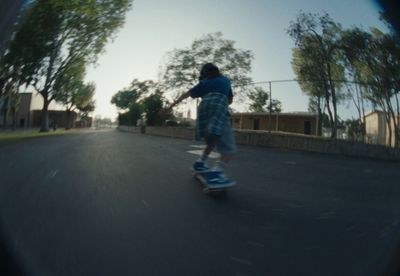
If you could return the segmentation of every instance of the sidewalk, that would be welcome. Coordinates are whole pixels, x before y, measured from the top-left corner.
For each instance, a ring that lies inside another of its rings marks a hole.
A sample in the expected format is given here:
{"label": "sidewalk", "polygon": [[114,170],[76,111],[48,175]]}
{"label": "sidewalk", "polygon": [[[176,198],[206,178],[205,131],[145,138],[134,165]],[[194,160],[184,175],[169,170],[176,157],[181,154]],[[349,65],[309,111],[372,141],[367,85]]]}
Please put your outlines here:
{"label": "sidewalk", "polygon": [[9,133],[26,132],[35,131],[39,132],[40,128],[18,128],[14,129],[10,128],[4,128],[0,127],[0,134],[5,133]]}

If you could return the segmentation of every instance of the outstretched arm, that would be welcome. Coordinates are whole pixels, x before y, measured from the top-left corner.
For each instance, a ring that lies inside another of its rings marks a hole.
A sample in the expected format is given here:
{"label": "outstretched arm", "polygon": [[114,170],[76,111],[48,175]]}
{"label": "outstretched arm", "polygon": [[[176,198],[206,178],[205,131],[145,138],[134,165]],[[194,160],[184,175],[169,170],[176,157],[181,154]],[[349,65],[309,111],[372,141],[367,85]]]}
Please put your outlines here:
{"label": "outstretched arm", "polygon": [[190,91],[188,91],[184,93],[179,97],[170,105],[168,109],[171,109],[175,106],[181,102],[185,99],[189,97],[190,95]]}
{"label": "outstretched arm", "polygon": [[182,101],[190,96],[190,91],[187,91],[177,98],[170,106],[165,108],[160,111],[160,115],[162,116],[166,116],[164,115],[171,113],[173,107],[180,103]]}

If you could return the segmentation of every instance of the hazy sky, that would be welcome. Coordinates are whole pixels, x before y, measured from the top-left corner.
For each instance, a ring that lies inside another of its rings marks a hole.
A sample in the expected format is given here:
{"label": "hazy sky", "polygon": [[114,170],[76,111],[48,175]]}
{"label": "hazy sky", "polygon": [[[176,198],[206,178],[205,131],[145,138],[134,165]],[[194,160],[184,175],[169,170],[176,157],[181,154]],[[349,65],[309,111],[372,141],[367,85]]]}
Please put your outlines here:
{"label": "hazy sky", "polygon": [[[125,26],[118,32],[115,40],[107,46],[106,51],[100,58],[96,67],[91,67],[88,72],[87,80],[96,82],[96,102],[97,106],[95,114],[114,118],[117,114],[117,110],[110,102],[112,95],[121,89],[129,85],[133,79],[145,80],[149,79],[157,80],[160,65],[165,54],[175,48],[184,48],[190,46],[193,40],[205,34],[219,31],[223,33],[224,38],[236,41],[236,47],[252,51],[254,55],[252,76],[254,81],[264,81],[290,79],[295,77],[290,64],[293,42],[285,32],[291,20],[295,19],[300,9],[306,12],[319,13],[328,12],[333,19],[345,27],[356,25],[366,29],[372,26],[384,29],[383,25],[379,20],[379,9],[371,0],[337,0],[333,1],[321,0],[212,0],[193,1],[189,0],[135,0],[132,8],[127,15]],[[303,94],[296,83],[277,83],[272,86],[273,97],[282,100],[283,108],[286,112],[307,110],[307,99]],[[349,113],[343,106],[342,113]]]}

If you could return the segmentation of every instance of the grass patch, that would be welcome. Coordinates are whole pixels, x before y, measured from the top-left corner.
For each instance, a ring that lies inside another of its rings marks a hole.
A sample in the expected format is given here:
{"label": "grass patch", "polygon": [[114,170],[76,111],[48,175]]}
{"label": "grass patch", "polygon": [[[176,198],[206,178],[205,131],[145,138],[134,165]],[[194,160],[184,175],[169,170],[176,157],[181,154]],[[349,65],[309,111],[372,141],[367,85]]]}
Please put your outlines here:
{"label": "grass patch", "polygon": [[0,131],[0,145],[16,142],[27,139],[43,137],[61,135],[63,135],[71,132],[65,130],[61,130],[45,132],[40,132],[37,130],[31,130],[23,131],[17,130],[15,131]]}

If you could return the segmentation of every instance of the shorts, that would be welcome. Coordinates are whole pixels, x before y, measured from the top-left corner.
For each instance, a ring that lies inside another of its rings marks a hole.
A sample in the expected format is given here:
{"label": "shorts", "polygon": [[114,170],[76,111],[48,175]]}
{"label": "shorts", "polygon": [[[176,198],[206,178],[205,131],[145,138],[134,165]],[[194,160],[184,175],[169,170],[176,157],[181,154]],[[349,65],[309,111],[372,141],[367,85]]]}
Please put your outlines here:
{"label": "shorts", "polygon": [[216,144],[216,148],[217,152],[223,155],[231,155],[235,153],[236,151],[236,145],[234,133],[229,123],[223,127],[221,135]]}

